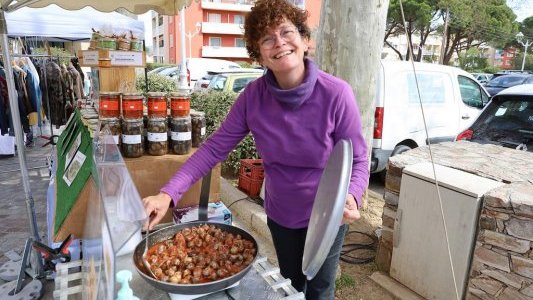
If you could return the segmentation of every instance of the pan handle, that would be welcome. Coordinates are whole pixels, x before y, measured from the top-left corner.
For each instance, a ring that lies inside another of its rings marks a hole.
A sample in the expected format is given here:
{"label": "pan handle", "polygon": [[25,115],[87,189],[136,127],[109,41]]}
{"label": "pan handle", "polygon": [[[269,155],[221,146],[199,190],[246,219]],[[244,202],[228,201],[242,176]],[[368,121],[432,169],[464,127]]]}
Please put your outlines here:
{"label": "pan handle", "polygon": [[204,176],[202,181],[199,205],[198,213],[199,215],[199,221],[202,222],[207,222],[208,220],[208,204],[209,200],[210,186],[212,170],[210,169],[208,173]]}

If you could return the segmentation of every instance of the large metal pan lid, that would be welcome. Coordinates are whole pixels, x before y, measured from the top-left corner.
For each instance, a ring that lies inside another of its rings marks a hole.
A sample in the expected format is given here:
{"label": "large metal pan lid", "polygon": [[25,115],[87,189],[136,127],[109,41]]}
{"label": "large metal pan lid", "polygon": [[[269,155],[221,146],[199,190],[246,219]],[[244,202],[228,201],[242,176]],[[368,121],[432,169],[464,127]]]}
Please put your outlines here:
{"label": "large metal pan lid", "polygon": [[307,233],[302,264],[302,271],[309,281],[316,275],[326,258],[338,232],[342,219],[348,187],[350,182],[353,158],[353,151],[351,142],[347,140],[340,140],[335,146],[328,160],[327,164],[321,177],[317,192],[313,206]]}

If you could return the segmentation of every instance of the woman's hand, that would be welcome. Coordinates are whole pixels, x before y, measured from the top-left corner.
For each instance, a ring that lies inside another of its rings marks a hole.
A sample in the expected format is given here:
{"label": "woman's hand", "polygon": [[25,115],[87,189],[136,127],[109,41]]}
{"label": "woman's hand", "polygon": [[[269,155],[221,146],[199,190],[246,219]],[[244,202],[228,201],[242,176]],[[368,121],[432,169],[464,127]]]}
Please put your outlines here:
{"label": "woman's hand", "polygon": [[354,196],[351,194],[347,194],[345,207],[344,208],[343,218],[342,223],[345,224],[350,224],[357,220],[361,218]]}
{"label": "woman's hand", "polygon": [[142,200],[144,207],[146,213],[149,217],[147,221],[144,226],[144,230],[150,230],[159,223],[166,213],[172,200],[168,194],[164,193],[159,193],[158,195],[152,196],[147,197]]}

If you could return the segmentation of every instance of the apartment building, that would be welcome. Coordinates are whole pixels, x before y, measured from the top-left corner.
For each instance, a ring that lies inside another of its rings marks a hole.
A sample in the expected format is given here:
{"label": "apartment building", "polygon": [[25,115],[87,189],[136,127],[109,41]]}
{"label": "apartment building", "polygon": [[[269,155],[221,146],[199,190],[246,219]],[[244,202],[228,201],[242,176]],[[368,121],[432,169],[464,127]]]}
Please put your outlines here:
{"label": "apartment building", "polygon": [[[250,61],[245,46],[243,35],[243,27],[246,13],[250,11],[255,1],[251,0],[200,0],[191,2],[190,6],[185,9],[185,43],[186,57],[198,57],[224,59],[234,61]],[[179,20],[180,16],[160,16],[154,13],[152,18],[153,46],[154,61],[175,64],[181,60],[180,35],[182,31]],[[307,10],[310,14],[308,24],[315,33],[319,24],[321,4],[321,0],[288,0],[294,2],[298,6]],[[314,42],[311,48],[312,53]]]}

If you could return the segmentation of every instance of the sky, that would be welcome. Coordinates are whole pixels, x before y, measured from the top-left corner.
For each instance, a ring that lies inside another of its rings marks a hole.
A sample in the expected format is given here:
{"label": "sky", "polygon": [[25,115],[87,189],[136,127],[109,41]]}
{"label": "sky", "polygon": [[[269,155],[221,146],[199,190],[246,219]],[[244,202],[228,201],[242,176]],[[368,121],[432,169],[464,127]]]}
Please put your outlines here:
{"label": "sky", "polygon": [[517,21],[521,22],[524,19],[528,17],[533,16],[533,0],[507,0],[507,2],[508,6],[512,8],[514,12],[517,16]]}

